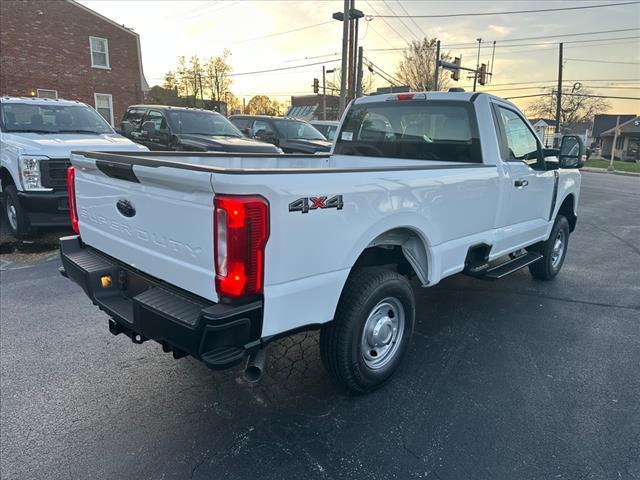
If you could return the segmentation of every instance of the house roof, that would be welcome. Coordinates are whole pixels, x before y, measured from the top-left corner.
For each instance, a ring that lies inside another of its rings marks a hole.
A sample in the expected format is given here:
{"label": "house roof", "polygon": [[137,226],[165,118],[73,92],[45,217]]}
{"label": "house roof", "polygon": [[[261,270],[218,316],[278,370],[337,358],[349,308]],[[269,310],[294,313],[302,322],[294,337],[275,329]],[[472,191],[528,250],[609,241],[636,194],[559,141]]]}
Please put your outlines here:
{"label": "house roof", "polygon": [[594,116],[594,120],[592,133],[592,137],[596,138],[601,136],[603,132],[615,128],[618,115],[620,118],[620,124],[623,124],[628,121],[636,117],[636,115],[632,114],[599,114]]}
{"label": "house roof", "polygon": [[553,119],[538,117],[539,118],[535,118],[529,119],[529,120],[532,125],[536,125],[540,122],[544,122],[547,126],[555,126],[555,119]]}
{"label": "house roof", "polygon": [[[635,116],[624,123],[621,123],[619,126],[620,134],[624,134],[626,133],[630,134],[635,133],[640,133],[640,116]],[[614,136],[615,124],[614,127],[601,133],[601,136]]]}

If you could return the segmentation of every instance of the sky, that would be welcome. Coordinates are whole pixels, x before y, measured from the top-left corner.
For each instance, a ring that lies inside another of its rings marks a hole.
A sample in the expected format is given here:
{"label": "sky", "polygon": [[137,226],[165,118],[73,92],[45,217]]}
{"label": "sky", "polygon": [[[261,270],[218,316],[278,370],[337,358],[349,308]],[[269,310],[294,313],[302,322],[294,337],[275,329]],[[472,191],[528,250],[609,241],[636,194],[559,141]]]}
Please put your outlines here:
{"label": "sky", "polygon": [[[629,97],[640,97],[640,3],[597,8],[566,11],[437,18],[381,18],[374,15],[438,15],[483,12],[499,12],[621,3],[626,0],[523,1],[477,1],[356,0],[356,7],[366,14],[360,25],[359,44],[364,47],[365,57],[390,75],[395,76],[397,65],[402,58],[402,50],[408,42],[425,36],[440,39],[445,53],[462,57],[463,67],[475,67],[477,51],[476,38],[482,38],[480,62],[490,61],[493,41],[496,45],[492,82],[479,89],[507,98],[540,93],[540,87],[554,85],[558,71],[558,41],[564,41],[564,71],[565,87],[578,82],[598,95]],[[271,73],[234,76],[231,89],[238,97],[247,99],[256,94],[265,94],[285,101],[292,95],[312,94],[313,77],[322,79],[322,61],[328,70],[340,64],[342,23],[331,19],[331,14],[344,8],[342,0],[252,1],[248,0],[170,1],[79,0],[82,4],[107,17],[136,31],[140,36],[145,77],[151,86],[161,84],[165,73],[174,68],[178,55],[218,56],[227,48],[231,53],[230,62],[235,74],[315,63],[308,66]],[[611,113],[640,113],[640,100],[610,99]],[[462,79],[454,85],[472,91],[472,80]],[[516,41],[511,39],[577,34],[583,35]],[[524,110],[532,98],[522,98],[512,100]],[[389,85],[381,77],[375,76],[375,86]],[[299,31],[279,35],[294,28]]]}

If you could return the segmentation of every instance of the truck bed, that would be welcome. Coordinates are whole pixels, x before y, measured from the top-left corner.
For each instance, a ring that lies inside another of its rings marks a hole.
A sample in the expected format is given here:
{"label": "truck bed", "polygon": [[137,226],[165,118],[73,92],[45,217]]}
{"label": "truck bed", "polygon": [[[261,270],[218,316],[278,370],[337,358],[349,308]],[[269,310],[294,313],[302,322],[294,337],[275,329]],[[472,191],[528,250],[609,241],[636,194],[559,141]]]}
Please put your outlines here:
{"label": "truck bed", "polygon": [[125,152],[118,153],[93,152],[73,152],[79,155],[96,160],[97,165],[122,171],[129,170],[135,165],[151,167],[165,167],[234,175],[250,174],[329,173],[384,171],[421,170],[451,168],[488,167],[488,165],[477,163],[465,163],[430,160],[420,160],[323,154],[289,154],[275,155],[258,153],[254,154],[247,154],[204,152]]}

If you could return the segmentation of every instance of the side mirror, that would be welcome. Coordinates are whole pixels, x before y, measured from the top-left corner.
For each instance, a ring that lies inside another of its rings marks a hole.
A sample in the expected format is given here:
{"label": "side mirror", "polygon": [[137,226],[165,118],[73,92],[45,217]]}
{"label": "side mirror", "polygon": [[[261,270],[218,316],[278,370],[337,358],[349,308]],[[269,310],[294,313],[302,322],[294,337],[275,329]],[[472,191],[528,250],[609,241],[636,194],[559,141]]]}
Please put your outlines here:
{"label": "side mirror", "polygon": [[560,168],[581,168],[584,164],[586,160],[585,149],[584,143],[581,137],[573,135],[563,136],[561,141],[559,157],[559,162]]}
{"label": "side mirror", "polygon": [[251,135],[250,129],[248,127],[244,127],[246,128],[241,129],[241,131],[245,136],[250,137]]}
{"label": "side mirror", "polygon": [[120,125],[120,131],[119,133],[127,137],[130,137],[134,127],[132,123],[128,121],[122,121]]}
{"label": "side mirror", "polygon": [[264,129],[263,129],[256,131],[255,138],[257,139],[264,142],[269,143],[276,145],[278,145],[279,142],[277,137],[275,134]]}
{"label": "side mirror", "polygon": [[153,136],[156,132],[155,123],[151,121],[145,121],[142,125],[142,133],[147,136],[149,137]]}

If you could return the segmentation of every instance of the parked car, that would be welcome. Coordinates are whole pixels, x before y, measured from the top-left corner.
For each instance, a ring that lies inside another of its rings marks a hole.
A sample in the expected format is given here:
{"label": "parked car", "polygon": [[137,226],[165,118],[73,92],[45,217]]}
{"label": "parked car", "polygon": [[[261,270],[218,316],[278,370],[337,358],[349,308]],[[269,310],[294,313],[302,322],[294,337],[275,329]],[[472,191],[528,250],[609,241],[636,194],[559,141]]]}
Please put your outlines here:
{"label": "parked car", "polygon": [[205,151],[259,153],[283,153],[272,144],[247,138],[229,120],[219,113],[208,110],[158,105],[135,105],[128,108],[120,124],[121,133],[136,142],[146,146],[153,151]]}
{"label": "parked car", "polygon": [[[479,279],[498,280],[527,266],[536,279],[551,280],[559,273],[565,259],[569,236],[576,226],[581,177],[578,168],[585,148],[579,136],[564,136],[557,159],[544,150],[533,128],[514,104],[485,93],[441,93],[429,92],[380,95],[358,98],[349,105],[332,155],[279,155],[257,163],[253,157],[238,155],[185,154],[189,163],[182,162],[179,154],[111,155],[88,153],[73,155],[69,187],[77,208],[71,211],[77,236],[60,239],[63,275],[80,284],[91,300],[110,316],[110,332],[127,335],[136,343],[154,339],[177,358],[190,354],[215,370],[233,366],[249,354],[248,373],[256,374],[263,365],[266,346],[275,339],[303,330],[320,328],[320,356],[330,375],[353,391],[371,391],[390,378],[406,354],[415,324],[415,293],[408,279],[414,276],[425,288],[461,272]],[[108,158],[110,168],[94,169]]]}
{"label": "parked car", "polygon": [[75,101],[12,97],[0,97],[0,192],[9,227],[14,236],[22,237],[42,226],[61,226],[70,224],[66,184],[66,173],[71,151],[78,150],[122,151],[147,151],[147,149],[117,134],[109,124],[91,106]]}
{"label": "parked car", "polygon": [[229,117],[230,121],[246,135],[259,140],[268,142],[279,147],[286,153],[309,153],[328,152],[332,144],[317,130],[307,122],[290,118],[268,116],[234,115]]}
{"label": "parked car", "polygon": [[328,141],[333,142],[337,131],[339,126],[339,121],[314,120],[309,123],[321,133]]}

